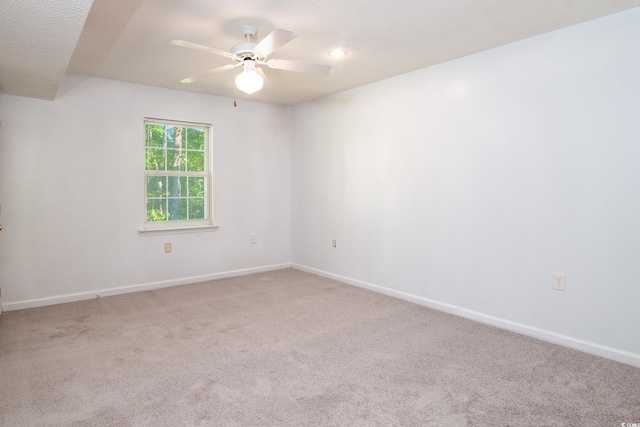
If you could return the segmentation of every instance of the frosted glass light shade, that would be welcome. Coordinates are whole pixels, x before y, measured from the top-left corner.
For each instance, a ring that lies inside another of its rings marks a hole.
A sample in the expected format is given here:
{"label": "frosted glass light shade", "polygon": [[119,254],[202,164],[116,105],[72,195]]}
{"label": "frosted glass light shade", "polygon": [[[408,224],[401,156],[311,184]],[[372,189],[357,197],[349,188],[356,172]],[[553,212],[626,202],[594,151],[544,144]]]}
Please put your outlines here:
{"label": "frosted glass light shade", "polygon": [[235,80],[236,85],[238,89],[248,94],[251,94],[259,90],[263,87],[264,82],[262,77],[257,74],[255,67],[255,62],[251,60],[245,60],[242,73],[237,76]]}

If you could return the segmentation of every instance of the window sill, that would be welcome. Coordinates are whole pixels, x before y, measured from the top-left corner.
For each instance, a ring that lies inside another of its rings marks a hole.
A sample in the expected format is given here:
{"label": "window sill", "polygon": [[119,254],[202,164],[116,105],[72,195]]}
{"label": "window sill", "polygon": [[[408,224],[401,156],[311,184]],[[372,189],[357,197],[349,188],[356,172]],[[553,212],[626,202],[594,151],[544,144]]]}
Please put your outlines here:
{"label": "window sill", "polygon": [[199,226],[195,226],[167,228],[158,228],[140,229],[138,233],[142,236],[162,235],[171,234],[190,233],[209,232],[214,231],[220,226],[216,225],[203,225]]}

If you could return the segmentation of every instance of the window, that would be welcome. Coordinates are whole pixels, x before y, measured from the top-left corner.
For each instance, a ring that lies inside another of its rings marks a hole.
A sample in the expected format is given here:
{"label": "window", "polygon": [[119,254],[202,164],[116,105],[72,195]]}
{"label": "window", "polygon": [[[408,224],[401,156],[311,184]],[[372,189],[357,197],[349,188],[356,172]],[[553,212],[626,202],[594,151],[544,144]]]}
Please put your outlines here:
{"label": "window", "polygon": [[144,119],[145,167],[144,183],[146,214],[144,230],[191,228],[209,226],[213,226],[212,211],[210,152],[210,124],[204,124],[152,119]]}

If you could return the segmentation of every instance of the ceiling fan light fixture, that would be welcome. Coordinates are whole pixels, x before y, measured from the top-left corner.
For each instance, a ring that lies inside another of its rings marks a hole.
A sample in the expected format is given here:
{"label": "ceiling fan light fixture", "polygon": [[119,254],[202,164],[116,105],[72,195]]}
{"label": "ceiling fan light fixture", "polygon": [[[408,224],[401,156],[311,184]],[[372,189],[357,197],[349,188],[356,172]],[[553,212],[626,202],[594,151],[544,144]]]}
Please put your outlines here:
{"label": "ceiling fan light fixture", "polygon": [[257,73],[255,66],[255,61],[247,59],[243,64],[243,71],[235,79],[236,87],[240,90],[248,94],[252,94],[258,91],[263,87],[264,81],[262,77]]}

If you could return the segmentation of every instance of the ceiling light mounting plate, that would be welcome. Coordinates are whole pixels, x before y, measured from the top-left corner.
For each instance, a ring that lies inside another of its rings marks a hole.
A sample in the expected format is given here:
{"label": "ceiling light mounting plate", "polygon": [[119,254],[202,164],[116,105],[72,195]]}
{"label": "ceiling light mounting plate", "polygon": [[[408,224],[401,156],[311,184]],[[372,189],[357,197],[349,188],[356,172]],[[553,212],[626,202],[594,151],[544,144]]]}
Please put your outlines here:
{"label": "ceiling light mounting plate", "polygon": [[249,40],[254,35],[255,35],[257,29],[256,26],[252,25],[242,25],[241,29],[243,36]]}

